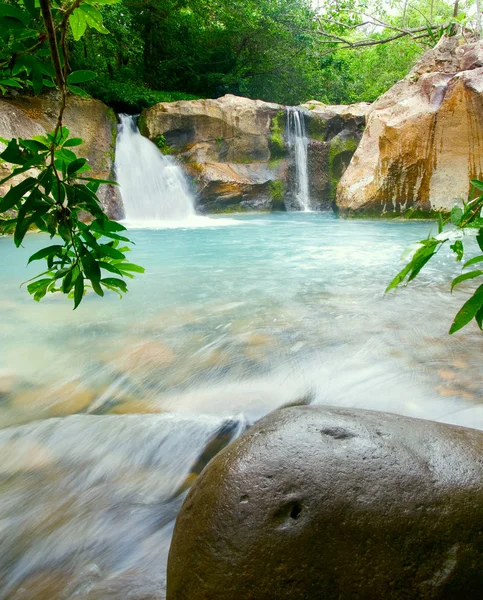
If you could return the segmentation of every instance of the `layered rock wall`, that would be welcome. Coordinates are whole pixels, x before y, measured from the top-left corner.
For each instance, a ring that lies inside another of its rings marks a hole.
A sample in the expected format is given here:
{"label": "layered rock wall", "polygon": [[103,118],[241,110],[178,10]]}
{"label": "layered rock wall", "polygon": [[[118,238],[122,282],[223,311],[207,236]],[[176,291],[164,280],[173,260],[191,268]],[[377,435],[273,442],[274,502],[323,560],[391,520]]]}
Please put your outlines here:
{"label": "layered rock wall", "polygon": [[[187,173],[195,180],[200,209],[205,212],[228,212],[232,210],[277,210],[294,207],[294,166],[287,140],[286,106],[227,95],[216,100],[204,100],[161,103],[143,112],[140,121],[141,132],[157,144],[161,151],[176,155],[184,166]],[[301,109],[309,137],[308,156],[311,201],[314,209],[330,208],[335,198],[336,185],[358,144],[369,105],[365,104],[350,106],[328,106],[314,101],[303,105]]]}
{"label": "layered rock wall", "polygon": [[345,214],[361,213],[378,215],[403,213],[409,209],[426,214],[436,211],[450,211],[455,202],[467,200],[472,191],[470,180],[483,177],[483,46],[481,42],[466,44],[460,37],[443,38],[436,47],[425,54],[407,77],[396,84],[373,105],[362,140],[339,184],[337,194],[337,207]]}

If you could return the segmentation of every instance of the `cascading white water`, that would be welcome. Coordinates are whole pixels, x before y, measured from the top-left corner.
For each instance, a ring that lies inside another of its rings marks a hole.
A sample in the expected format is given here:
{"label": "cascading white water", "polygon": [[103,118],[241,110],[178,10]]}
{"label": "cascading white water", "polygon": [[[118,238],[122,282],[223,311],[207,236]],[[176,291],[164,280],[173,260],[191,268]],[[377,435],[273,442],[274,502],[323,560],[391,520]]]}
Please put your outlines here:
{"label": "cascading white water", "polygon": [[115,169],[124,206],[126,221],[131,224],[145,226],[168,222],[183,222],[195,217],[194,200],[189,190],[188,183],[182,169],[172,157],[163,155],[151,141],[141,135],[137,127],[135,117],[121,113],[116,150]]}
{"label": "cascading white water", "polygon": [[311,205],[309,189],[308,164],[308,139],[306,135],[303,115],[296,107],[287,107],[287,138],[289,147],[294,158],[295,170],[295,198],[301,210],[307,212],[311,212]]}

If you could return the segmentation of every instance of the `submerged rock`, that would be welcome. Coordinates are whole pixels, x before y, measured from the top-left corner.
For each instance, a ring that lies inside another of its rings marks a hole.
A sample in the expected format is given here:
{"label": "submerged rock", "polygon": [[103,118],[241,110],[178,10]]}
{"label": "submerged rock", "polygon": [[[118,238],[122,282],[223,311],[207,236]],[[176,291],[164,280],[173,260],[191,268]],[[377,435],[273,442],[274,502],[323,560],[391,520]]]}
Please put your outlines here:
{"label": "submerged rock", "polygon": [[[158,145],[161,152],[176,155],[196,183],[200,209],[205,212],[224,212],[248,210],[281,210],[294,208],[294,170],[287,141],[286,106],[230,95],[214,100],[201,100],[160,103],[144,111],[140,119],[140,131]],[[311,199],[314,209],[328,208],[335,199],[335,190],[342,171],[339,166],[333,168],[334,157],[338,152],[330,141],[340,134],[352,140],[346,146],[351,148],[351,156],[359,141],[369,105],[363,103],[351,106],[329,106],[313,101],[300,107],[310,140],[308,155]],[[337,163],[346,166],[347,161]]]}
{"label": "submerged rock", "polygon": [[[116,119],[112,110],[98,100],[81,98],[77,96],[69,96],[64,114],[63,123],[69,130],[72,137],[81,137],[85,142],[75,149],[77,155],[88,159],[92,170],[88,175],[104,179],[113,179],[113,173],[116,133]],[[0,99],[0,137],[10,139],[16,137],[29,138],[34,135],[42,135],[53,130],[57,122],[58,95],[50,93],[39,97],[19,96],[14,99]],[[103,185],[99,188],[99,195],[109,216],[113,218],[121,218],[123,213],[122,204],[117,186]],[[0,196],[5,194],[13,183],[17,183],[29,174],[24,174],[0,186]],[[9,166],[5,162],[0,168],[0,179],[9,174]],[[5,146],[0,143],[0,148]]]}
{"label": "submerged rock", "polygon": [[483,584],[483,432],[373,411],[324,407],[294,407],[280,410],[266,417],[211,462],[191,490],[178,517],[168,560],[167,600],[300,599],[344,599],[363,598],[472,600],[480,597]]}
{"label": "submerged rock", "polygon": [[470,180],[483,177],[483,146],[481,133],[483,129],[483,42],[466,44],[461,37],[442,38],[436,47],[426,52],[407,77],[397,83],[376,102],[370,112],[362,140],[349,166],[339,183],[337,194],[337,205],[344,214],[356,213],[382,215],[390,213],[402,213],[409,209],[425,214],[435,211],[449,211],[456,201],[466,200],[471,192]]}

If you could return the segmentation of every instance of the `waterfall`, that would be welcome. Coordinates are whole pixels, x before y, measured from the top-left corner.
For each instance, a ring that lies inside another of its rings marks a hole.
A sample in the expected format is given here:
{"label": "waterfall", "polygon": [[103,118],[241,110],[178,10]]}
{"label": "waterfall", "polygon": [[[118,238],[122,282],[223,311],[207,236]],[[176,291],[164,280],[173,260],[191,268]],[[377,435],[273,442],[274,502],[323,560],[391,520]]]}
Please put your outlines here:
{"label": "waterfall", "polygon": [[309,190],[308,167],[308,139],[306,135],[303,114],[296,107],[287,107],[287,138],[289,148],[294,159],[295,169],[295,198],[301,210],[307,212],[311,212],[311,204]]}
{"label": "waterfall", "polygon": [[147,227],[156,223],[175,222],[184,222],[195,216],[194,200],[189,190],[188,183],[183,171],[173,157],[163,155],[151,141],[141,135],[137,127],[135,117],[121,114],[116,150],[115,170],[124,206],[126,222]]}

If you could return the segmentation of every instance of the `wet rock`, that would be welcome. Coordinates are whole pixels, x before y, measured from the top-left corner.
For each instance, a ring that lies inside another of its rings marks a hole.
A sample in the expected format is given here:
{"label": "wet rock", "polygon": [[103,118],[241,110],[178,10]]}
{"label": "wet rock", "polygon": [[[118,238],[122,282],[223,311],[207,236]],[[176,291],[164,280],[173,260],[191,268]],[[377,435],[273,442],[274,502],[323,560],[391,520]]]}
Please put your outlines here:
{"label": "wet rock", "polygon": [[160,369],[165,368],[173,363],[175,359],[175,355],[173,351],[162,342],[158,340],[142,339],[126,339],[123,345],[123,349],[114,354],[107,354],[103,357],[115,370],[129,375],[144,374],[151,372],[154,369]]}
{"label": "wet rock", "polygon": [[[176,155],[196,185],[200,211],[205,212],[225,212],[259,210],[269,211],[298,208],[293,197],[294,171],[286,133],[286,106],[229,95],[213,100],[199,100],[170,103],[160,103],[143,112],[139,122],[142,133],[159,145],[162,152]],[[361,137],[361,131],[369,105],[363,103],[349,106],[330,106],[313,101],[302,106],[308,133],[312,141],[309,150],[309,165],[312,201],[315,208],[328,208],[335,199],[335,190],[340,174],[336,176],[331,165],[331,139],[342,133],[353,140],[352,153]]]}
{"label": "wet rock", "polygon": [[455,202],[467,199],[471,189],[470,179],[483,177],[483,149],[482,145],[483,117],[482,103],[483,83],[483,42],[465,43],[464,38],[456,37],[443,37],[436,47],[428,51],[415,66],[409,75],[397,83],[372,106],[362,140],[348,168],[339,183],[337,194],[337,205],[344,214],[360,213],[378,215],[390,213],[402,213],[409,209],[425,214],[435,211],[449,211]]}
{"label": "wet rock", "polygon": [[269,415],[222,452],[208,465],[192,488],[177,519],[168,564],[167,600],[300,599],[406,599],[471,600],[480,597],[483,584],[483,432],[371,411],[322,407],[285,408]]}
{"label": "wet rock", "polygon": [[72,383],[67,383],[55,388],[47,388],[33,389],[17,393],[12,401],[13,408],[28,413],[46,413],[50,416],[65,416],[86,410],[93,401],[95,396],[94,392],[78,384]]}

